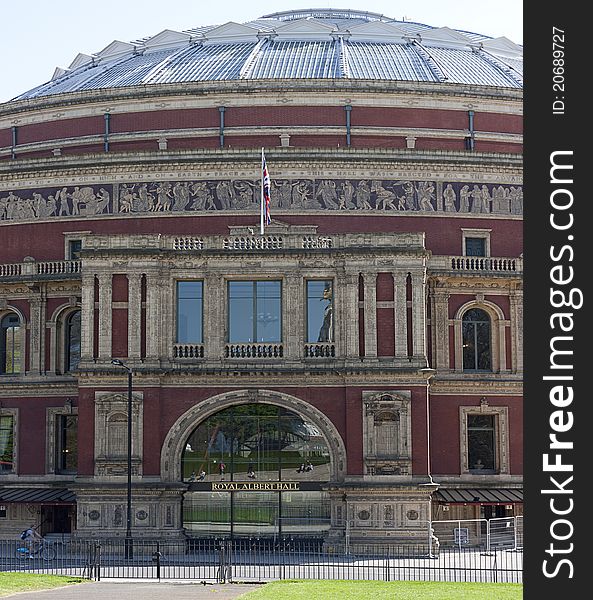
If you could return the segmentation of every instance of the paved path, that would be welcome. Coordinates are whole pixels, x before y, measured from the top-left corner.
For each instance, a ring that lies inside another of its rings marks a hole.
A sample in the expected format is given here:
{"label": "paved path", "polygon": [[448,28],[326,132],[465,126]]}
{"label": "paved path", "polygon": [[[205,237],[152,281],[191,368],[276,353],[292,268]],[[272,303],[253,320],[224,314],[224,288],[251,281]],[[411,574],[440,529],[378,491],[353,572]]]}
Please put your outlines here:
{"label": "paved path", "polygon": [[102,581],[76,584],[65,587],[33,592],[24,592],[6,597],[16,600],[233,600],[245,593],[257,589],[261,585],[255,584],[205,584],[190,582],[120,582]]}

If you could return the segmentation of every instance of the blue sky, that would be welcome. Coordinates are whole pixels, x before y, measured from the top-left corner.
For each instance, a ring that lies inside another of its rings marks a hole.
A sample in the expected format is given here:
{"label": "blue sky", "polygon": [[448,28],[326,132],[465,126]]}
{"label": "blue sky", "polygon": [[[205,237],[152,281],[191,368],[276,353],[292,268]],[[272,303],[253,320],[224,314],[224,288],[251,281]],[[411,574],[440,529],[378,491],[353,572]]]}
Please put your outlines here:
{"label": "blue sky", "polygon": [[276,0],[272,3],[255,0],[251,2],[228,0],[221,2],[206,2],[199,0],[103,0],[93,3],[76,0],[3,0],[0,9],[0,17],[3,27],[0,55],[0,104],[50,79],[56,67],[68,67],[78,53],[92,54],[100,51],[115,39],[127,42],[156,34],[165,29],[182,30],[203,25],[223,24],[229,21],[244,22],[272,12],[303,8],[349,8],[379,13],[400,20],[405,19],[438,27],[443,26],[475,32],[494,37],[504,36],[519,44],[523,44],[523,4],[521,0],[498,0],[494,2],[483,2],[479,0],[414,0],[405,2],[394,0]]}

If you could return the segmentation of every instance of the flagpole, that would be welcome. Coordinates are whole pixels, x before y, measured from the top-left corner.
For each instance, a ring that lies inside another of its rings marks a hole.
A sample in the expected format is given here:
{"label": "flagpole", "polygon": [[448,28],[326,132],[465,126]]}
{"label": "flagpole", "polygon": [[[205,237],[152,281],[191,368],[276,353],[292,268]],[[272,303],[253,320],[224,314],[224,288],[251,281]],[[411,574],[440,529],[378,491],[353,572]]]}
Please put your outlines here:
{"label": "flagpole", "polygon": [[262,146],[261,153],[261,184],[260,189],[261,187],[260,211],[260,234],[264,236],[264,214],[265,210],[264,205],[264,149]]}

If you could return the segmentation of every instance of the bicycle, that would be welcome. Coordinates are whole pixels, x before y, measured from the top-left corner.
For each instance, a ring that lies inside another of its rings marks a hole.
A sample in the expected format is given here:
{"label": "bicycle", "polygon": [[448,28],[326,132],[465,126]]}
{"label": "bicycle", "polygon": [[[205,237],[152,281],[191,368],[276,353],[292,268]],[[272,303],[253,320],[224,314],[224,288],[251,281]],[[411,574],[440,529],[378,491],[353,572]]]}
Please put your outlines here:
{"label": "bicycle", "polygon": [[18,557],[23,560],[29,558],[33,559],[36,558],[40,558],[47,561],[50,561],[54,559],[56,555],[56,550],[54,546],[44,540],[42,540],[33,551],[28,546],[17,547],[16,552]]}

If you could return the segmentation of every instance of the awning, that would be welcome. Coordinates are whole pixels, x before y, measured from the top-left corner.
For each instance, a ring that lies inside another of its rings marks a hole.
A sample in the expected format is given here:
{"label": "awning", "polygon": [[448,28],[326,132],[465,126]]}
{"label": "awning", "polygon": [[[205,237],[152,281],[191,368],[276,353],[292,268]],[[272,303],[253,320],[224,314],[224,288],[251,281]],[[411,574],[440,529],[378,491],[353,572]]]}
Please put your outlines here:
{"label": "awning", "polygon": [[434,499],[441,503],[487,504],[510,504],[523,502],[523,489],[519,488],[459,488],[455,489],[439,489],[433,495]]}
{"label": "awning", "polygon": [[63,488],[5,488],[0,490],[0,504],[15,503],[46,504],[75,504],[76,500],[75,494],[70,490]]}

